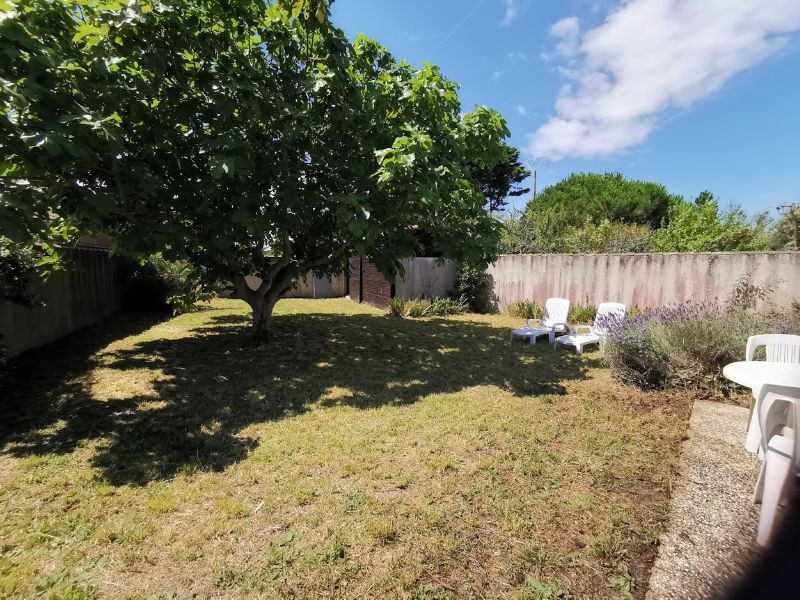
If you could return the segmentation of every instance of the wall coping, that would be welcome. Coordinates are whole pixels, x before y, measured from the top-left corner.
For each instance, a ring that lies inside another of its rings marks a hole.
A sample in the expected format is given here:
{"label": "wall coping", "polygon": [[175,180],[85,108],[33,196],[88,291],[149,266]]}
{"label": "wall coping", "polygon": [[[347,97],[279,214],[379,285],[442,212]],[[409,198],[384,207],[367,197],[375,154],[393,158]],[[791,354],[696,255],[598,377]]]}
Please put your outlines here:
{"label": "wall coping", "polygon": [[568,256],[573,257],[596,256],[707,256],[746,255],[791,255],[800,257],[800,250],[782,250],[778,251],[732,251],[710,252],[640,252],[618,253],[522,253],[518,254],[514,253],[506,253],[498,255],[502,257],[527,256]]}

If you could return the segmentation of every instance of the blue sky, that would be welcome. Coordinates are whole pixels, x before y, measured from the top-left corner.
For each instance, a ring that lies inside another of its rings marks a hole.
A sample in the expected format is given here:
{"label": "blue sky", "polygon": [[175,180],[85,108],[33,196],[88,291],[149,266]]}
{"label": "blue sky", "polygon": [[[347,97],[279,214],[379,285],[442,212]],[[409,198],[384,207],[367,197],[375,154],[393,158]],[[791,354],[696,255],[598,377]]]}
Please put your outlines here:
{"label": "blue sky", "polygon": [[768,210],[774,218],[776,205],[800,200],[800,0],[570,0],[337,0],[333,6],[334,22],[352,37],[361,32],[380,41],[397,57],[418,65],[427,60],[441,67],[445,75],[459,84],[464,111],[482,103],[497,109],[507,118],[514,143],[537,169],[540,190],[575,171],[620,171],[630,177],[662,182],[671,191],[691,198],[708,188],[724,203],[740,203],[750,213]]}

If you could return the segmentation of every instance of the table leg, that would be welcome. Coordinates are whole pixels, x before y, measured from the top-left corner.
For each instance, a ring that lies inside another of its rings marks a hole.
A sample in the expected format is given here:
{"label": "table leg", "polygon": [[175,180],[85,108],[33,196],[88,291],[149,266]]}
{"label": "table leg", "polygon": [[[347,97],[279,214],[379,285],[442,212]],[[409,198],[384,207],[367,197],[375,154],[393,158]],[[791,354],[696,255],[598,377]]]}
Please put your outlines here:
{"label": "table leg", "polygon": [[757,454],[760,448],[761,442],[761,434],[758,413],[756,409],[756,399],[752,398],[751,405],[749,423],[745,445],[745,449],[750,453]]}

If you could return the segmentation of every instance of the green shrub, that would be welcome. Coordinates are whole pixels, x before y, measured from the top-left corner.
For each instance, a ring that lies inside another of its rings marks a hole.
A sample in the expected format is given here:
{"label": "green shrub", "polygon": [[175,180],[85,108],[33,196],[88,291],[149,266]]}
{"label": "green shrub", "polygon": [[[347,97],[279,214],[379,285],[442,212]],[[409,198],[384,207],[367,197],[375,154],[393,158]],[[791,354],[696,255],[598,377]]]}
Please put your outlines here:
{"label": "green shrub", "polygon": [[653,309],[645,307],[641,307],[637,305],[627,307],[626,315],[628,318],[632,318],[640,316],[645,313]]}
{"label": "green shrub", "polygon": [[720,209],[718,202],[710,192],[703,192],[692,202],[681,201],[673,203],[669,209],[666,225],[655,232],[653,238],[654,250],[661,252],[705,252],[728,251],[754,251],[768,249],[770,241],[767,231],[767,215],[758,215],[751,219],[739,205],[732,205],[726,209]]}
{"label": "green shrub", "polygon": [[488,276],[484,269],[476,269],[466,265],[462,264],[458,266],[456,274],[456,281],[453,293],[456,298],[464,298],[472,312],[482,313],[491,312],[492,308],[489,296],[488,283]]}
{"label": "green shrub", "polygon": [[510,304],[506,307],[506,311],[509,315],[526,319],[540,318],[544,315],[542,309],[535,300],[524,300]]}
{"label": "green shrub", "polygon": [[653,230],[647,225],[638,225],[604,220],[598,224],[586,223],[580,225],[570,224],[562,212],[549,210],[530,213],[513,213],[502,219],[503,228],[499,245],[500,252],[509,254],[530,253],[572,253],[585,254],[608,253],[647,252],[652,250]]}
{"label": "green shrub", "polygon": [[431,304],[430,300],[422,299],[407,300],[405,304],[407,317],[418,318],[428,316]]}
{"label": "green shrub", "polygon": [[462,296],[455,298],[434,298],[431,307],[431,314],[434,316],[444,316],[458,314],[462,314],[468,311],[469,307],[468,301]]}
{"label": "green shrub", "polygon": [[465,313],[468,309],[468,304],[465,298],[461,297],[457,299],[437,297],[431,300],[425,299],[416,299],[404,301],[405,315],[412,318],[416,318],[438,316],[444,316]]}
{"label": "green shrub", "polygon": [[32,249],[26,247],[20,244],[16,244],[5,237],[0,236],[0,298],[24,306],[32,306],[34,301],[29,292],[29,284],[35,270],[37,260]]}
{"label": "green shrub", "polygon": [[126,310],[160,311],[171,309],[174,314],[181,314],[198,310],[198,303],[211,300],[218,289],[207,283],[203,272],[194,267],[187,261],[168,261],[158,254],[151,256],[143,263],[135,267],[130,279],[129,287],[126,293]]}
{"label": "green shrub", "polygon": [[[543,316],[543,310],[535,300],[524,300],[506,306],[505,312],[511,316],[525,318],[523,319],[540,318]],[[568,314],[568,322],[572,324],[593,324],[597,311],[597,306],[587,304],[585,305],[576,304],[571,306]],[[631,318],[642,315],[650,309],[644,308],[637,306],[627,308],[627,317]]]}
{"label": "green shrub", "polygon": [[401,317],[405,316],[407,311],[406,306],[406,300],[399,298],[391,298],[389,308],[391,316],[392,315]]}
{"label": "green shrub", "polygon": [[642,388],[682,388],[709,391],[718,391],[727,385],[721,375],[723,367],[728,363],[743,360],[748,336],[764,332],[800,334],[800,319],[789,313],[781,314],[753,313],[731,305],[686,303],[645,312],[638,317],[630,317],[618,324],[612,325],[605,349],[605,360],[617,378]]}
{"label": "green shrub", "polygon": [[589,304],[584,305],[576,304],[571,304],[568,315],[568,322],[572,324],[593,324],[597,311],[597,307]]}

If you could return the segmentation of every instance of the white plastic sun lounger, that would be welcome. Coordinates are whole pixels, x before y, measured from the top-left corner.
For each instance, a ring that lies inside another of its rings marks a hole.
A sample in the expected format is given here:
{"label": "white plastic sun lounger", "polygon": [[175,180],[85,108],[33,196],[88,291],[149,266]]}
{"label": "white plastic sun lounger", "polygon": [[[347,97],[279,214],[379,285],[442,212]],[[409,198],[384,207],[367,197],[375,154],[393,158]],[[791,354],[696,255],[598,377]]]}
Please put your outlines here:
{"label": "white plastic sun lounger", "polygon": [[608,332],[608,324],[609,320],[623,319],[626,315],[627,309],[626,305],[614,302],[607,302],[599,304],[595,320],[595,325],[591,326],[587,325],[569,326],[570,330],[568,334],[555,339],[555,345],[573,346],[578,354],[582,354],[584,347],[588,345],[596,343],[602,345],[604,339]]}
{"label": "white plastic sun lounger", "polygon": [[527,319],[525,327],[511,331],[510,338],[513,342],[513,338],[529,338],[532,345],[536,344],[536,338],[544,335],[548,335],[550,343],[553,343],[556,333],[564,332],[568,331],[567,320],[570,304],[569,300],[561,298],[551,298],[546,301],[544,314],[541,319]]}

